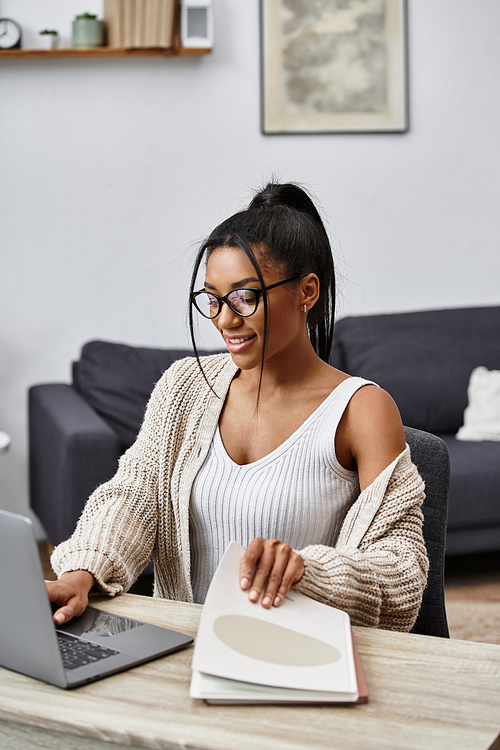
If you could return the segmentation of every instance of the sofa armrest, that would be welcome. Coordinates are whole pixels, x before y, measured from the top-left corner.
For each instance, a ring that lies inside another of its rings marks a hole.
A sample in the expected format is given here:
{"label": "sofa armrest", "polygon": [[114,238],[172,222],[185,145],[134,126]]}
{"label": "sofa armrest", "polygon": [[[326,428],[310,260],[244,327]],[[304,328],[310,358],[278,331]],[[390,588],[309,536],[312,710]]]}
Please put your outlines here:
{"label": "sofa armrest", "polygon": [[45,384],[31,387],[29,391],[29,449],[30,505],[42,523],[52,543],[56,545],[71,535],[85,503],[91,493],[98,485],[111,478],[116,471],[120,450],[118,437],[102,418],[97,414],[70,384]]}

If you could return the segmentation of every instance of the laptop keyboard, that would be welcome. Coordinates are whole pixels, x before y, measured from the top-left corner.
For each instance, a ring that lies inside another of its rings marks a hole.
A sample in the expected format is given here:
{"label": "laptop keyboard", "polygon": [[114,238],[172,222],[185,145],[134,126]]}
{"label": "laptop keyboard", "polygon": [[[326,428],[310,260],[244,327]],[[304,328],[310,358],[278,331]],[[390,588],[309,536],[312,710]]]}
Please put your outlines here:
{"label": "laptop keyboard", "polygon": [[63,661],[64,669],[69,670],[88,665],[117,654],[121,652],[94,643],[76,638],[57,631],[58,642]]}

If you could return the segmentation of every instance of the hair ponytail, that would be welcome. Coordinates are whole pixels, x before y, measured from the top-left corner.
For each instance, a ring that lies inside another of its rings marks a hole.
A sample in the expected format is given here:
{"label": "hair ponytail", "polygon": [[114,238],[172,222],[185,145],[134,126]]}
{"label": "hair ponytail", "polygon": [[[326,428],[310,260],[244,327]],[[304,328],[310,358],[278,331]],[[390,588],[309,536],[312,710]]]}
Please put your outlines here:
{"label": "hair ponytail", "polygon": [[262,190],[256,194],[249,205],[249,209],[254,208],[266,208],[280,205],[288,207],[309,215],[316,223],[319,230],[326,235],[326,231],[318,210],[309,196],[302,188],[293,183],[281,184],[270,183]]}
{"label": "hair ponytail", "polygon": [[331,248],[327,233],[320,215],[314,203],[306,191],[296,184],[292,183],[283,184],[269,183],[266,187],[255,195],[247,209],[266,209],[270,211],[268,222],[272,223],[271,214],[275,214],[275,221],[281,220],[282,238],[277,237],[273,231],[273,237],[263,241],[265,257],[269,261],[283,265],[286,276],[300,275],[312,272],[316,273],[320,282],[320,296],[314,307],[309,311],[307,322],[309,337],[316,352],[325,362],[329,361],[333,337],[336,289],[334,268]]}

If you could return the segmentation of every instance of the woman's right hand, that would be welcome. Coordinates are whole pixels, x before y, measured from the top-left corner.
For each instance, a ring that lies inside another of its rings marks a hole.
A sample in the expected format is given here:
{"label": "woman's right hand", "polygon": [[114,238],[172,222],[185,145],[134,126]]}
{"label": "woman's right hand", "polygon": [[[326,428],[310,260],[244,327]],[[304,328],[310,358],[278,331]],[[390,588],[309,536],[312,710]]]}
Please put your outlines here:
{"label": "woman's right hand", "polygon": [[58,580],[45,582],[50,602],[61,606],[55,611],[53,618],[56,625],[61,625],[67,622],[76,616],[82,615],[88,604],[88,595],[95,582],[93,575],[87,571],[83,570],[77,570],[62,574]]}

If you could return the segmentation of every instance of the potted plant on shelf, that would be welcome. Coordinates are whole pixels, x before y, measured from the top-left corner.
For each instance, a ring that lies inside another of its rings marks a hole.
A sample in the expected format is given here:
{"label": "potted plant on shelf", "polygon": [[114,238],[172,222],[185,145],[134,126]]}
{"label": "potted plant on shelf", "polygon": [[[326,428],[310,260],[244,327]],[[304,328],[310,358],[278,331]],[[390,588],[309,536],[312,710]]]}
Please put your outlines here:
{"label": "potted plant on shelf", "polygon": [[84,47],[98,47],[103,45],[104,37],[102,21],[98,20],[96,15],[87,12],[76,16],[72,23],[72,41],[73,47],[81,48]]}
{"label": "potted plant on shelf", "polygon": [[44,29],[39,32],[40,41],[42,49],[54,49],[58,46],[59,36],[57,30],[48,29]]}

